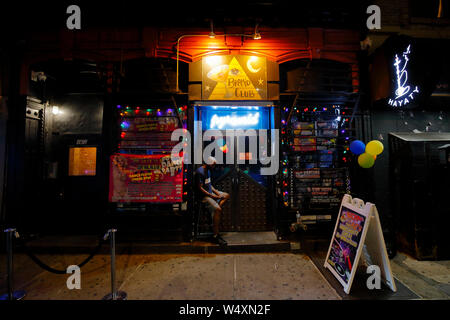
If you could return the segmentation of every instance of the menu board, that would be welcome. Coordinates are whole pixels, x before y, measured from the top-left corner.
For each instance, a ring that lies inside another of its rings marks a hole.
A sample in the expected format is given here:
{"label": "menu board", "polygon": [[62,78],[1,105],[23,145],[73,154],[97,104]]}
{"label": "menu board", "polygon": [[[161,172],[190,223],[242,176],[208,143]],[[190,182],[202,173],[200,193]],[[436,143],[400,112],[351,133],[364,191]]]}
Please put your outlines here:
{"label": "menu board", "polygon": [[68,171],[69,176],[96,176],[96,161],[97,147],[71,147],[69,150],[69,173]]}
{"label": "menu board", "polygon": [[140,202],[163,203],[182,202],[183,173],[183,166],[182,162],[176,163],[172,162],[170,155],[143,155],[121,154],[115,154],[110,157],[110,179],[109,202]]}
{"label": "menu board", "polygon": [[362,232],[366,218],[364,216],[342,206],[342,209],[337,228],[331,246],[331,250],[328,258],[328,262],[346,284],[349,282],[350,277],[361,238]]}

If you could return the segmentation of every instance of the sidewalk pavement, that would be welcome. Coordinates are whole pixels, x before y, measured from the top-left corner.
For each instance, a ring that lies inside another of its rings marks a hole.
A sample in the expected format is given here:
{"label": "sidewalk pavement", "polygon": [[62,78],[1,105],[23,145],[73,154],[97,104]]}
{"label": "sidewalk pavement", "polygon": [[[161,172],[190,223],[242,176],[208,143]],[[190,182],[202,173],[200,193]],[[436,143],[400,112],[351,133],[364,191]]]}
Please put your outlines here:
{"label": "sidewalk pavement", "polygon": [[[244,300],[248,299],[263,300],[296,299],[300,300],[343,299],[450,299],[450,261],[419,261],[399,252],[390,262],[398,289],[396,293],[386,289],[369,291],[365,286],[366,275],[356,276],[350,295],[346,295],[337,280],[322,266],[328,245],[327,241],[315,241],[312,246],[307,242],[279,241],[270,234],[228,235],[229,246],[223,248],[205,241],[155,244],[140,242],[118,242],[116,252],[116,268],[117,288],[128,293],[128,300],[163,300],[178,299],[187,300]],[[109,243],[105,243],[102,251],[81,269],[81,290],[68,290],[66,284],[69,274],[53,274],[42,269],[21,251],[14,253],[14,289],[27,291],[26,300],[98,300],[111,291]],[[44,263],[56,269],[64,270],[70,265],[75,265],[83,261],[97,244],[95,237],[84,237],[68,238],[48,237],[28,243],[32,250]],[[0,253],[0,293],[6,293],[6,256]]]}
{"label": "sidewalk pavement", "polygon": [[[340,300],[339,296],[327,282],[308,257],[303,254],[285,253],[216,254],[131,254],[127,252],[121,252],[117,255],[116,265],[117,289],[127,293],[129,300],[259,300]],[[81,290],[69,290],[66,285],[69,275],[59,275],[40,270],[23,253],[15,256],[15,289],[27,291],[25,299],[36,300],[98,300],[111,291],[110,278],[110,260],[108,255],[101,254],[95,257],[81,269]],[[87,255],[47,255],[39,255],[41,259],[54,268],[63,269],[68,265],[80,263]],[[0,289],[6,291],[4,268],[1,268]]]}

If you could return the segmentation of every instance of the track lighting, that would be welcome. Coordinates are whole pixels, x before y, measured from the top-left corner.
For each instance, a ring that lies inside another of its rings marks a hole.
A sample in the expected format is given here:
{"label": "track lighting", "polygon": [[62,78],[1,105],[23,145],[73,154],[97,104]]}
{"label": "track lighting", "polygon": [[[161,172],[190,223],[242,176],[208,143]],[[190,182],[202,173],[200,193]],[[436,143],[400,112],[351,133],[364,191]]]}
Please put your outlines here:
{"label": "track lighting", "polygon": [[255,31],[253,37],[254,40],[258,40],[261,39],[261,35],[258,30],[258,24],[256,24],[255,29]]}
{"label": "track lighting", "polygon": [[209,34],[209,38],[215,38],[215,34],[213,28],[213,20],[210,20],[210,28],[211,30]]}

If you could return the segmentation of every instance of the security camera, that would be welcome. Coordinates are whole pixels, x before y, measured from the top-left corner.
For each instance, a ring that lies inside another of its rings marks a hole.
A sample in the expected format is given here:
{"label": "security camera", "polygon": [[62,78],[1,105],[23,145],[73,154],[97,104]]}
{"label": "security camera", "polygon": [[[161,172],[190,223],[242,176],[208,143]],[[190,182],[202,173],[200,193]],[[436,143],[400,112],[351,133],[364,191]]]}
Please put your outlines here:
{"label": "security camera", "polygon": [[360,41],[361,49],[362,50],[367,50],[371,48],[372,46],[372,40],[368,37],[367,37],[362,41]]}
{"label": "security camera", "polygon": [[47,78],[47,76],[43,73],[45,72],[39,72],[37,76],[37,77],[39,81],[43,81],[45,82]]}

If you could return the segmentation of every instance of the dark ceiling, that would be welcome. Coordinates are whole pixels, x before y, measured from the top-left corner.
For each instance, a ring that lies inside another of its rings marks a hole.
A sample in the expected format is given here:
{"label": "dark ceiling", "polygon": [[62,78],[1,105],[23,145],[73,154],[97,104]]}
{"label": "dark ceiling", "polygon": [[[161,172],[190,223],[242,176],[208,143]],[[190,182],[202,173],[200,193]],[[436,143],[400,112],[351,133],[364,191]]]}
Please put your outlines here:
{"label": "dark ceiling", "polygon": [[262,27],[322,27],[359,29],[365,24],[366,16],[365,10],[369,4],[367,0],[323,1],[285,1],[226,1],[222,0],[177,2],[164,0],[156,1],[139,1],[135,0],[117,1],[92,0],[88,1],[67,0],[58,1],[8,1],[2,1],[0,12],[9,19],[0,19],[3,25],[2,31],[10,35],[15,34],[19,36],[33,30],[57,30],[66,27],[66,20],[69,15],[65,11],[70,4],[78,4],[81,9],[81,27],[87,29],[93,27],[108,27],[147,26],[178,27],[198,27],[209,28],[209,20],[213,18],[215,29],[219,30],[224,27],[231,26],[253,27],[258,22]]}

